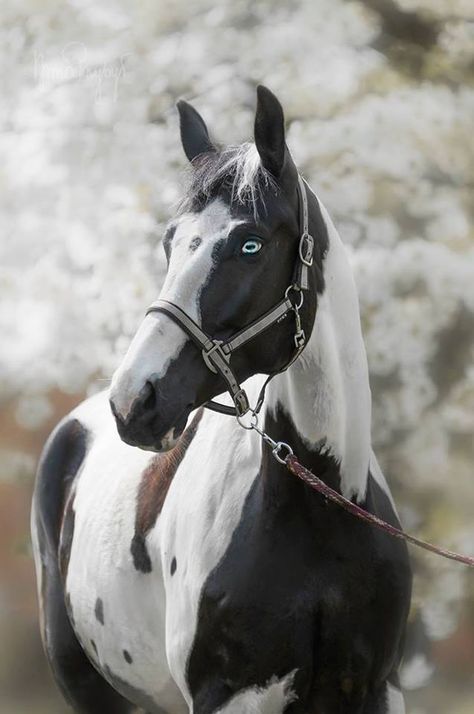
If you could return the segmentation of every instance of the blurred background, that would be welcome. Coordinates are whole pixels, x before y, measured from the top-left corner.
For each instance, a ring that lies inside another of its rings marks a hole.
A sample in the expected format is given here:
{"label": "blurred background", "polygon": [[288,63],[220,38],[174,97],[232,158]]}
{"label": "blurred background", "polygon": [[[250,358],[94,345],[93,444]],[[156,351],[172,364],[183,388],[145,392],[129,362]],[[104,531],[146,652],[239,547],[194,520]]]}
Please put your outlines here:
{"label": "blurred background", "polygon": [[[0,713],[60,714],[67,711],[50,678],[39,641],[33,568],[29,540],[29,509],[35,466],[43,442],[56,421],[87,394],[105,387],[148,303],[157,296],[163,276],[161,232],[179,197],[184,164],[174,104],[179,96],[195,102],[219,140],[235,144],[251,136],[256,83],[266,83],[283,101],[288,122],[288,142],[299,167],[330,211],[348,248],[357,278],[374,398],[373,437],[376,451],[394,490],[405,527],[420,536],[471,554],[474,550],[474,366],[474,203],[474,8],[470,0],[140,0],[3,0],[1,5],[0,220]],[[409,714],[474,714],[474,575],[463,567],[412,550],[416,573],[412,618],[403,678]]]}

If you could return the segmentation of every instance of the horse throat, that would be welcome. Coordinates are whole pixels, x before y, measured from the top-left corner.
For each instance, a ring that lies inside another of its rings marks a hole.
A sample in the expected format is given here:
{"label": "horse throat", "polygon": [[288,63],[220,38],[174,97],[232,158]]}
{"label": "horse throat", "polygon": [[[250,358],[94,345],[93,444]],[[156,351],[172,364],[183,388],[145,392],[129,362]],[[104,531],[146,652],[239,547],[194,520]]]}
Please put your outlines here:
{"label": "horse throat", "polygon": [[[298,456],[298,447],[312,460],[308,468],[320,468],[323,454],[339,466],[340,491],[347,497],[363,501],[366,492],[370,454],[371,400],[366,353],[362,337],[357,293],[353,276],[344,246],[326,210],[321,205],[321,211],[328,230],[329,246],[324,261],[325,290],[319,297],[315,323],[310,339],[300,358],[285,372],[275,378],[268,387],[266,422],[276,423],[282,413],[295,428],[290,430],[298,442],[290,444]],[[284,434],[272,438],[286,438]],[[318,473],[323,479],[325,473]]]}

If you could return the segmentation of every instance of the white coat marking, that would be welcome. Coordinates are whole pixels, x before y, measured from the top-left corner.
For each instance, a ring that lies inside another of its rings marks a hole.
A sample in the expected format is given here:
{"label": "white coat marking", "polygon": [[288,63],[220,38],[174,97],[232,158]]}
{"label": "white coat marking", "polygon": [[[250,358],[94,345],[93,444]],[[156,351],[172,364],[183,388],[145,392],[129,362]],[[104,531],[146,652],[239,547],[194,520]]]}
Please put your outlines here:
{"label": "white coat marking", "polygon": [[295,673],[295,670],[285,677],[279,680],[275,678],[268,683],[266,687],[259,688],[257,687],[250,688],[238,693],[225,705],[217,710],[216,714],[282,714],[287,706],[297,698],[291,688]]}
{"label": "white coat marking", "polygon": [[372,450],[370,458],[370,473],[381,489],[385,494],[388,498],[395,513],[398,518],[398,513],[396,505],[392,495],[385,477],[381,469],[377,459],[373,451]]}
{"label": "white coat marking", "polygon": [[397,688],[393,686],[389,683],[387,683],[387,714],[405,714],[405,707],[404,698],[402,692]]}

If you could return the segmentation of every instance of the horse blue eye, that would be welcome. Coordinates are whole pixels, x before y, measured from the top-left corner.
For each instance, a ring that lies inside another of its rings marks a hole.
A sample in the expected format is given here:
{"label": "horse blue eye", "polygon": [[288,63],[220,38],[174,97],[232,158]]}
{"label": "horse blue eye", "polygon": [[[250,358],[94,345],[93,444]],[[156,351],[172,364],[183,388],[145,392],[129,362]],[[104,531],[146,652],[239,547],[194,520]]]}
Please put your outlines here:
{"label": "horse blue eye", "polygon": [[240,252],[245,255],[253,255],[259,252],[262,247],[262,241],[257,238],[253,238],[245,241]]}

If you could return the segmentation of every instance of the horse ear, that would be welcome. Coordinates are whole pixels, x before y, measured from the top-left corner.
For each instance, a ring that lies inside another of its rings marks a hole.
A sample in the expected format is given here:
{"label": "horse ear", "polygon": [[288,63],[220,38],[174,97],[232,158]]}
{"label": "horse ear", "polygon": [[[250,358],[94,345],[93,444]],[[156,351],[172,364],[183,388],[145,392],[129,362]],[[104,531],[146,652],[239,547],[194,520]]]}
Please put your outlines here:
{"label": "horse ear", "polygon": [[205,123],[203,119],[193,106],[181,99],[177,104],[180,122],[180,131],[183,147],[186,155],[191,163],[200,154],[210,152],[215,152],[216,149],[211,140]]}
{"label": "horse ear", "polygon": [[285,140],[284,115],[281,104],[273,93],[263,85],[258,85],[257,90],[257,103],[254,132],[256,147],[260,156],[262,164],[272,175],[278,178],[283,168],[287,151]]}

